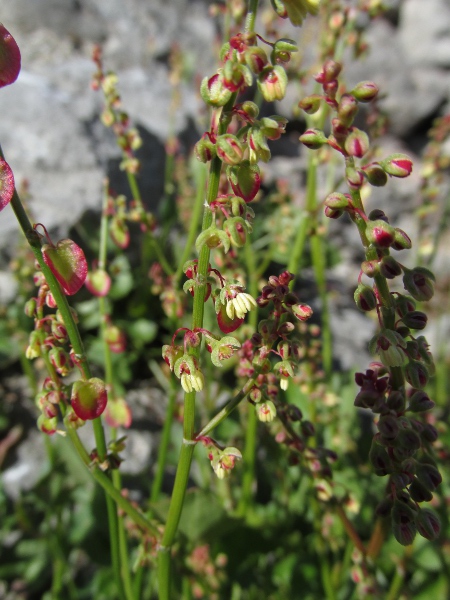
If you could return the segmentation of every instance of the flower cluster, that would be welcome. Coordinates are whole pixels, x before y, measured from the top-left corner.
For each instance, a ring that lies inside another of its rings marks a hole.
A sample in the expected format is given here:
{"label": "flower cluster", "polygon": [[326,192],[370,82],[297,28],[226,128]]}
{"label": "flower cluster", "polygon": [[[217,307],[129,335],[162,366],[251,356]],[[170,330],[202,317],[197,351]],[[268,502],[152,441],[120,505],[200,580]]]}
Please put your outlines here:
{"label": "flower cluster", "polygon": [[211,465],[216,475],[219,479],[223,479],[229,476],[237,461],[242,459],[242,454],[237,448],[231,447],[221,447],[216,441],[209,437],[205,436],[197,439],[196,441],[200,441],[205,447],[208,453],[208,457],[211,462]]}
{"label": "flower cluster", "polygon": [[[328,59],[315,79],[322,85],[323,94],[303,99],[299,105],[308,113],[315,113],[324,101],[335,115],[331,120],[331,134],[327,136],[321,130],[309,129],[299,138],[308,148],[315,149],[327,144],[345,158],[345,177],[350,193],[333,192],[325,200],[325,215],[337,219],[346,212],[358,228],[366,259],[362,264],[354,300],[361,311],[377,311],[379,330],[369,342],[369,350],[381,361],[364,373],[356,374],[356,382],[361,388],[354,405],[371,410],[377,417],[378,432],[373,439],[370,458],[376,473],[381,476],[390,475],[387,493],[379,508],[379,515],[391,514],[394,534],[401,544],[411,544],[417,531],[425,537],[434,538],[440,529],[438,519],[430,511],[420,509],[418,502],[429,501],[441,479],[434,462],[431,445],[437,436],[436,429],[421,415],[434,405],[423,390],[434,371],[434,366],[426,338],[415,334],[426,327],[427,315],[416,307],[416,303],[430,300],[434,293],[435,276],[425,267],[406,268],[390,252],[411,249],[411,240],[403,230],[392,226],[382,210],[373,210],[368,216],[364,209],[360,191],[364,185],[385,186],[389,176],[404,178],[412,172],[412,160],[404,154],[394,154],[378,162],[367,161],[370,145],[368,134],[353,125],[359,102],[367,102],[376,97],[378,90],[373,82],[360,82],[349,93],[339,94],[341,65]],[[401,276],[406,294],[390,291],[389,282]],[[371,284],[363,283],[362,277],[372,280]]]}
{"label": "flower cluster", "polygon": [[[55,302],[41,271],[37,271],[33,279],[38,287],[37,296],[27,301],[24,312],[34,320],[34,328],[29,337],[29,343],[25,354],[28,359],[42,357],[48,366],[49,376],[45,378],[41,390],[37,393],[35,401],[41,413],[38,419],[38,426],[44,433],[53,434],[57,431],[59,413],[64,416],[64,421],[67,427],[77,428],[84,424],[86,420],[95,419],[104,412],[107,402],[107,394],[104,382],[96,378],[85,379],[77,357],[72,350],[68,350],[69,340],[68,333],[60,312],[48,313],[47,308],[56,309]],[[82,374],[82,378],[71,385],[65,383],[64,378],[70,374],[78,366]]]}

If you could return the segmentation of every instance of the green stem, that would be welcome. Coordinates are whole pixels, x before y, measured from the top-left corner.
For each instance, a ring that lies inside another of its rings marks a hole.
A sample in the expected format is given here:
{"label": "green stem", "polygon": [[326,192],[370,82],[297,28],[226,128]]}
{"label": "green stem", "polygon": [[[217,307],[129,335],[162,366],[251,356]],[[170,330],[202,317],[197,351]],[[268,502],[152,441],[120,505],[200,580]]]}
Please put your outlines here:
{"label": "green stem", "polygon": [[[123,590],[123,594],[126,600],[134,600],[134,596],[129,565],[128,547],[124,520],[123,516],[117,514],[116,505],[112,502],[115,515],[117,519],[117,545],[118,557],[117,561],[118,567],[118,575],[115,574],[118,579]],[[120,472],[117,469],[112,472],[113,483],[116,489],[120,491],[122,487]]]}
{"label": "green stem", "polygon": [[[158,572],[159,594],[160,600],[170,600],[170,567],[171,559],[170,550],[175,538],[183,506],[194,448],[195,418],[195,404],[196,392],[185,393],[184,405],[183,440],[166,525],[158,554]],[[192,329],[203,327],[204,301],[206,293],[206,282],[209,264],[210,250],[206,245],[200,250],[197,271],[198,284],[195,291],[193,308]],[[207,205],[203,212],[202,232],[212,224],[213,214],[209,207],[218,195],[222,165],[222,161],[216,156],[211,162],[207,195]],[[229,112],[234,105],[237,94],[233,94],[227,104],[223,107],[218,127],[218,136],[226,132],[229,119],[221,117]],[[198,359],[200,348],[195,348],[190,351]]]}
{"label": "green stem", "polygon": [[170,441],[170,437],[174,414],[176,395],[175,381],[171,380],[171,388],[168,395],[168,404],[159,446],[157,466],[155,475],[152,486],[150,500],[153,503],[157,501],[161,492],[163,477]]}
{"label": "green stem", "polygon": [[[238,509],[239,514],[244,515],[252,504],[253,492],[253,484],[255,477],[255,472],[257,436],[257,429],[258,421],[256,413],[251,405],[247,414],[247,420],[245,430],[245,440],[243,454],[243,471],[241,491],[241,496]],[[255,276],[256,271],[255,256],[249,239],[247,241],[244,250],[249,286],[249,293],[255,298],[257,295],[257,280]],[[256,310],[250,312],[249,324],[253,330],[256,330],[258,319],[258,311]]]}
{"label": "green stem", "polygon": [[197,235],[204,201],[206,174],[206,170],[202,165],[198,165],[199,170],[199,174],[196,180],[197,193],[190,221],[190,225],[187,238],[181,259],[180,259],[174,278],[174,286],[179,280],[183,272],[183,267],[189,258]]}
{"label": "green stem", "polygon": [[258,4],[259,0],[249,0],[249,4],[246,19],[245,26],[245,30],[247,33],[255,31],[254,30],[256,17]]}
{"label": "green stem", "polygon": [[99,485],[107,492],[116,503],[120,509],[130,516],[134,523],[140,527],[145,531],[150,533],[155,536],[159,537],[159,533],[157,527],[150,521],[125,498],[121,494],[120,490],[116,489],[111,480],[97,465],[93,465],[89,455],[84,447],[75,430],[68,428],[67,433],[84,464],[88,467],[90,472]]}

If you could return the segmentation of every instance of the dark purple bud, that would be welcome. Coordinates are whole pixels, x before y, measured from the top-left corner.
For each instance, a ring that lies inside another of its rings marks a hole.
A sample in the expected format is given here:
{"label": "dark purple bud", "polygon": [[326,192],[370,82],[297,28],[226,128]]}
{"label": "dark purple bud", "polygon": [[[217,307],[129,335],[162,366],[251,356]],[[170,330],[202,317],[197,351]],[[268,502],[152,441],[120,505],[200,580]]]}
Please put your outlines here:
{"label": "dark purple bud", "polygon": [[373,440],[369,454],[369,459],[374,468],[375,474],[379,476],[384,476],[388,474],[392,473],[393,467],[391,461],[387,452],[385,448],[380,445],[376,440]]}
{"label": "dark purple bud", "polygon": [[441,529],[441,525],[439,517],[435,513],[429,509],[422,509],[419,513],[416,520],[417,529],[420,535],[425,538],[429,540],[435,540],[439,535]]}
{"label": "dark purple bud", "polygon": [[398,542],[402,545],[407,546],[412,544],[414,540],[417,530],[414,522],[409,522],[405,523],[399,522],[393,520],[392,529],[394,536]]}
{"label": "dark purple bud", "polygon": [[411,311],[406,314],[402,319],[403,323],[409,328],[417,330],[421,330],[425,328],[427,324],[427,315],[420,311]]}
{"label": "dark purple bud", "polygon": [[415,477],[409,488],[409,492],[412,499],[416,502],[425,502],[423,501],[429,502],[433,497],[433,495],[429,489],[424,485]]}
{"label": "dark purple bud", "polygon": [[399,431],[397,420],[393,415],[385,415],[380,418],[377,424],[377,427],[381,436],[386,440],[390,441],[394,440],[397,436]]}
{"label": "dark purple bud", "polygon": [[386,223],[390,223],[389,222],[387,215],[380,209],[374,209],[369,213],[368,217],[370,221],[374,221],[379,220],[385,221]]}
{"label": "dark purple bud", "polygon": [[405,296],[399,295],[396,299],[396,310],[401,318],[402,317],[409,312],[414,311],[416,306],[414,301],[410,298]]}
{"label": "dark purple bud", "polygon": [[427,367],[422,363],[414,360],[410,360],[405,368],[405,377],[409,384],[414,388],[421,389],[425,387],[429,379],[429,373]]}
{"label": "dark purple bud", "polygon": [[413,412],[423,412],[431,409],[436,405],[429,397],[427,393],[422,390],[418,390],[413,394],[409,400],[409,405],[407,409]]}
{"label": "dark purple bud", "polygon": [[436,428],[433,425],[429,424],[425,424],[421,433],[420,432],[421,437],[425,442],[429,442],[432,443],[436,441],[438,437],[438,433]]}
{"label": "dark purple bud", "polygon": [[313,424],[309,421],[306,420],[301,422],[301,428],[302,434],[306,437],[310,437],[314,436],[315,432],[315,429]]}
{"label": "dark purple bud", "polygon": [[402,270],[399,264],[392,256],[388,255],[388,256],[383,257],[379,264],[380,273],[387,279],[393,279],[402,273]]}
{"label": "dark purple bud", "polygon": [[404,395],[402,392],[394,390],[395,391],[391,391],[387,399],[387,405],[389,409],[399,413],[403,411],[405,406],[405,400]]}
{"label": "dark purple bud", "polygon": [[416,470],[416,475],[419,481],[429,490],[433,491],[439,486],[442,481],[442,477],[437,468],[433,465],[426,463],[418,463]]}

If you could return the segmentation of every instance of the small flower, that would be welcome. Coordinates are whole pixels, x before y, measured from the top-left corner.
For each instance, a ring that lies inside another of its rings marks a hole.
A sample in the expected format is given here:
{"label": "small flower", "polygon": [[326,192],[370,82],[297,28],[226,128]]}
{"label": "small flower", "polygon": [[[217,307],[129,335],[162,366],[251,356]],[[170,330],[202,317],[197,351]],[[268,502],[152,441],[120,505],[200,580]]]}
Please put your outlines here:
{"label": "small flower", "polygon": [[239,319],[243,319],[246,313],[251,311],[252,309],[257,308],[257,304],[254,298],[250,294],[242,292],[238,292],[235,297],[229,300],[226,305],[226,312],[229,318],[233,320],[236,316]]}
{"label": "small flower", "polygon": [[273,402],[269,400],[256,404],[255,408],[257,415],[259,421],[264,422],[269,422],[273,421],[276,415],[276,408]]}
{"label": "small flower", "polygon": [[181,384],[183,389],[186,393],[190,393],[194,391],[198,392],[202,390],[204,386],[204,377],[198,366],[197,358],[185,353],[179,358],[175,364],[174,369],[176,376],[180,378]]}
{"label": "small flower", "polygon": [[215,473],[219,479],[223,479],[231,474],[231,470],[234,468],[236,461],[242,459],[242,455],[240,451],[233,447],[228,447],[221,451],[211,452],[212,457],[211,464],[213,469]]}
{"label": "small flower", "polygon": [[258,77],[257,83],[262,95],[267,102],[272,102],[276,100],[282,100],[285,94],[287,83],[287,76],[283,67],[278,65],[276,66],[268,66],[264,68]]}

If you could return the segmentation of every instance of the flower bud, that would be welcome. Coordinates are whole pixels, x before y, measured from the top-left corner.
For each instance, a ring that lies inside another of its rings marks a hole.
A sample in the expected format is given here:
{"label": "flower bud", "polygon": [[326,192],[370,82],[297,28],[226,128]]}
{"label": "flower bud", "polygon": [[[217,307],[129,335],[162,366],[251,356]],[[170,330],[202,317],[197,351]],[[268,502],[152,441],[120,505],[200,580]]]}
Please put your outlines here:
{"label": "flower bud", "polygon": [[420,311],[413,311],[407,313],[402,319],[403,323],[409,328],[417,330],[421,330],[425,328],[427,324],[427,315]]}
{"label": "flower bud", "polygon": [[364,261],[361,265],[361,269],[364,274],[368,277],[372,278],[380,272],[378,260],[372,260],[370,261]]}
{"label": "flower bud", "polygon": [[324,206],[334,209],[345,209],[351,206],[351,198],[347,195],[341,193],[335,192],[328,195],[324,202]]}
{"label": "flower bud", "polygon": [[368,241],[378,248],[389,248],[392,244],[395,238],[395,232],[394,228],[384,221],[379,219],[372,221],[368,221],[366,225],[366,234]]}
{"label": "flower bud", "polygon": [[421,362],[410,360],[405,368],[405,377],[408,382],[411,386],[415,388],[420,389],[424,388],[428,382],[429,378],[429,373],[427,367]]}
{"label": "flower bud", "polygon": [[425,486],[415,477],[412,482],[408,489],[412,499],[416,502],[424,502],[424,501],[428,502],[432,500],[433,495],[429,489]]}
{"label": "flower bud", "polygon": [[375,512],[376,516],[381,517],[386,517],[390,515],[393,505],[393,500],[390,496],[386,498],[385,498],[380,502],[376,508]]}
{"label": "flower bud", "polygon": [[351,90],[350,94],[355,97],[358,101],[363,102],[369,102],[373,100],[377,95],[379,90],[375,83],[371,81],[361,81]]}
{"label": "flower bud", "polygon": [[259,167],[255,164],[250,164],[249,160],[246,160],[237,165],[227,167],[227,176],[234,193],[248,203],[254,199],[260,188],[261,183],[261,179]]}
{"label": "flower bud", "polygon": [[204,163],[208,162],[213,159],[216,155],[216,148],[214,143],[210,139],[208,135],[204,133],[200,140],[195,144],[194,151],[196,157],[199,161]]}
{"label": "flower bud", "polygon": [[428,442],[432,443],[436,441],[438,437],[438,433],[436,428],[432,425],[428,423],[423,426],[423,430],[420,433],[421,438],[426,442]]}
{"label": "flower bud", "polygon": [[369,343],[369,351],[373,354],[378,353],[383,364],[388,367],[403,366],[407,363],[408,358],[405,352],[406,346],[405,340],[395,331],[386,329],[382,329],[379,333],[374,336]]}
{"label": "flower bud", "polygon": [[395,228],[394,242],[392,245],[392,249],[399,251],[405,249],[411,249],[412,245],[411,239],[409,237],[403,230],[399,228]]}
{"label": "flower bud", "polygon": [[413,412],[423,412],[431,409],[436,405],[429,397],[427,393],[422,390],[418,390],[413,394],[409,400],[409,405],[407,409]]}
{"label": "flower bud", "polygon": [[371,448],[369,454],[369,459],[374,469],[375,474],[379,476],[384,476],[393,472],[393,467],[391,461],[387,452],[385,448],[383,447],[374,439],[372,442]]}
{"label": "flower bud", "polygon": [[411,295],[415,299],[419,301],[428,301],[434,296],[434,286],[435,278],[433,273],[424,267],[417,267],[411,270],[404,269],[403,283],[404,287]]}
{"label": "flower bud", "polygon": [[244,149],[237,137],[232,134],[223,134],[225,135],[218,136],[216,142],[216,148],[217,156],[224,162],[230,165],[237,165],[243,160]]}
{"label": "flower bud", "polygon": [[316,113],[319,109],[322,101],[322,96],[317,94],[313,94],[306,97],[301,100],[298,105],[300,109],[301,109],[308,114],[312,114]]}
{"label": "flower bud", "polygon": [[345,170],[345,175],[347,182],[351,189],[356,190],[360,189],[364,183],[364,177],[363,172],[359,169],[352,166],[348,165]]}
{"label": "flower bud", "polygon": [[396,444],[393,450],[394,455],[396,459],[401,461],[414,455],[421,447],[421,443],[419,435],[412,429],[400,429],[396,439]]}
{"label": "flower bud", "polygon": [[389,156],[384,161],[380,161],[380,165],[386,173],[390,175],[395,177],[402,178],[409,176],[412,171],[413,164],[411,159],[407,155],[398,153]]}
{"label": "flower bud", "polygon": [[365,155],[369,148],[369,138],[367,134],[363,131],[353,127],[345,142],[345,149],[349,156],[354,156],[358,158],[362,158]]}
{"label": "flower bud", "polygon": [[103,297],[107,295],[109,291],[111,284],[111,279],[107,272],[103,269],[96,269],[89,272],[86,279],[85,284],[86,288],[95,296],[99,297]]}
{"label": "flower bud", "polygon": [[379,270],[381,274],[387,279],[393,279],[402,273],[402,270],[399,264],[392,256],[388,255],[383,257],[379,263]]}
{"label": "flower bud", "polygon": [[336,79],[339,75],[342,69],[342,65],[339,63],[331,59],[325,61],[323,66],[323,70],[321,74],[315,79],[320,83],[325,82],[329,82]]}
{"label": "flower bud", "polygon": [[307,148],[312,149],[317,149],[319,148],[328,142],[327,138],[324,133],[320,130],[316,129],[308,129],[299,138],[300,142],[304,144]]}
{"label": "flower bud", "polygon": [[268,64],[268,60],[265,52],[262,48],[255,46],[251,46],[245,53],[245,61],[250,70],[256,75],[259,75]]}
{"label": "flower bud", "polygon": [[315,435],[315,429],[313,423],[307,420],[303,420],[301,423],[301,431],[303,436],[307,437],[311,437]]}
{"label": "flower bud", "polygon": [[49,418],[42,414],[38,417],[37,424],[38,428],[44,433],[48,435],[53,435],[57,430],[57,417]]}
{"label": "flower bud", "polygon": [[403,412],[405,407],[405,398],[403,393],[396,390],[390,392],[388,397],[386,401],[387,407],[391,410],[397,413]]}
{"label": "flower bud", "polygon": [[252,230],[242,217],[233,217],[226,220],[223,224],[223,229],[230,239],[232,245],[237,247],[241,247],[245,246],[247,233],[248,233]]}
{"label": "flower bud", "polygon": [[309,305],[301,304],[296,304],[291,306],[291,309],[294,316],[301,321],[305,321],[307,320],[312,316],[313,312],[310,306]]}
{"label": "flower bud", "polygon": [[28,317],[32,318],[36,315],[37,299],[35,298],[30,298],[26,303],[24,308],[24,312]]}
{"label": "flower bud", "polygon": [[364,284],[360,283],[357,288],[354,294],[354,299],[357,306],[359,310],[366,312],[373,310],[377,304],[377,300],[374,292],[372,288]]}
{"label": "flower bud", "polygon": [[400,518],[397,520],[392,522],[392,529],[394,536],[399,543],[404,546],[411,545],[413,542],[417,532],[416,526],[414,522],[403,522]]}
{"label": "flower bud", "polygon": [[252,84],[252,73],[246,66],[231,60],[227,60],[223,68],[222,77],[224,86],[233,93]]}
{"label": "flower bud", "polygon": [[439,517],[435,513],[429,509],[421,509],[417,517],[416,522],[417,529],[420,535],[425,538],[429,540],[435,540],[439,535],[441,529],[441,525]]}
{"label": "flower bud", "polygon": [[275,66],[266,66],[258,76],[257,83],[262,95],[267,102],[272,102],[276,100],[280,100],[284,97],[287,85],[287,76],[283,67],[277,65]]}
{"label": "flower bud", "polygon": [[367,179],[370,184],[376,187],[380,187],[384,186],[387,182],[387,176],[385,172],[379,164],[375,163],[371,163],[371,164],[361,167]]}
{"label": "flower bud", "polygon": [[425,487],[431,491],[433,491],[440,485],[442,481],[442,477],[440,473],[437,468],[433,465],[425,463],[417,463],[416,474],[418,479]]}
{"label": "flower bud", "polygon": [[276,416],[276,410],[275,406],[272,401],[268,400],[267,401],[258,403],[255,407],[258,419],[262,422],[271,422]]}
{"label": "flower bud", "polygon": [[358,102],[352,95],[348,94],[343,94],[340,99],[337,110],[338,117],[342,124],[347,127],[351,126],[356,115],[358,111]]}
{"label": "flower bud", "polygon": [[216,74],[209,78],[206,76],[203,80],[200,87],[200,94],[205,103],[214,106],[224,106],[228,101],[231,98],[232,92],[227,88],[221,75]]}
{"label": "flower bud", "polygon": [[386,440],[390,442],[394,440],[397,436],[399,431],[399,427],[396,418],[392,415],[385,415],[380,418],[377,424],[377,427],[379,431],[381,436]]}

